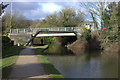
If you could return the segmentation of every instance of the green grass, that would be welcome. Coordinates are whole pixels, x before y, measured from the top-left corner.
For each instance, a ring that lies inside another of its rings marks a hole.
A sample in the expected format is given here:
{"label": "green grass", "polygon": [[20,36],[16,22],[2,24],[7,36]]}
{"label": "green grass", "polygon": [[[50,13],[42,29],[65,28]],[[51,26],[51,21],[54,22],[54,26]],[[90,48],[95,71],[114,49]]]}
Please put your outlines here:
{"label": "green grass", "polygon": [[40,49],[35,49],[35,53],[39,56],[40,60],[40,61],[43,65],[47,73],[48,72],[49,73],[51,78],[60,78],[60,80],[65,80],[64,76],[50,63],[51,62],[47,60],[45,56],[41,55],[41,53],[42,49],[38,48]]}
{"label": "green grass", "polygon": [[2,55],[2,77],[6,79],[7,79],[11,71],[14,64],[15,64],[16,60],[18,57],[19,53],[23,48],[23,46],[17,47],[19,46],[11,46],[3,50]]}

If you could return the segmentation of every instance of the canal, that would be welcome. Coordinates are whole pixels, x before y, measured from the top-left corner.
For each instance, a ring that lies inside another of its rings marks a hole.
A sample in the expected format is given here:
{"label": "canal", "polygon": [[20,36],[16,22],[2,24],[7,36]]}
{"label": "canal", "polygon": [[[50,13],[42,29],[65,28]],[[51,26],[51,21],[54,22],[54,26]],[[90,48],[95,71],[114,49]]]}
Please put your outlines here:
{"label": "canal", "polygon": [[48,49],[43,52],[47,58],[55,67],[65,78],[117,78],[118,76],[118,54],[116,53],[106,53],[100,52],[88,53],[84,53],[77,55],[71,51],[64,47],[60,46],[58,46],[50,45]]}

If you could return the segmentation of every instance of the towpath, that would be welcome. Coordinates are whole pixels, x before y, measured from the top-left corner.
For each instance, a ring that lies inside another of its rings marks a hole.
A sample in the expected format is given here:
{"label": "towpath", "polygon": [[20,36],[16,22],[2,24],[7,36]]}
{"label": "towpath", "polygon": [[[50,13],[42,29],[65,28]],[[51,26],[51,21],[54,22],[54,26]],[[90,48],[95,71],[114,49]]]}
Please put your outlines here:
{"label": "towpath", "polygon": [[27,48],[25,49],[24,49],[21,51],[19,56],[16,62],[16,63],[13,68],[9,77],[9,79],[25,78],[50,78],[49,74],[44,70],[43,64],[41,64],[39,59],[37,55],[36,56],[33,49],[35,48]]}

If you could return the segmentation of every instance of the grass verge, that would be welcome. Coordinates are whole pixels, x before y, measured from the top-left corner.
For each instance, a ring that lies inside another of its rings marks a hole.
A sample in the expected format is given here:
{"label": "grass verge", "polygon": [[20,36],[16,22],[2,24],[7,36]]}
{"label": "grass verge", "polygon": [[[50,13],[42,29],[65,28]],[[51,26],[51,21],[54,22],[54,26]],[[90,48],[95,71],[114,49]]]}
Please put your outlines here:
{"label": "grass verge", "polygon": [[23,48],[23,46],[18,46],[20,47],[16,46],[11,46],[7,48],[2,51],[2,77],[3,79],[7,79],[11,71],[14,64],[15,64],[16,60],[18,57],[19,53]]}
{"label": "grass verge", "polygon": [[[40,59],[40,61],[43,65],[47,73],[48,72],[49,73],[51,78],[56,78],[60,78],[60,80],[65,80],[64,76],[49,62],[51,61],[48,61],[44,55],[41,55],[41,53],[42,49],[38,48],[39,49],[35,49],[35,53],[37,54]],[[58,80],[59,79],[57,79],[57,80]]]}

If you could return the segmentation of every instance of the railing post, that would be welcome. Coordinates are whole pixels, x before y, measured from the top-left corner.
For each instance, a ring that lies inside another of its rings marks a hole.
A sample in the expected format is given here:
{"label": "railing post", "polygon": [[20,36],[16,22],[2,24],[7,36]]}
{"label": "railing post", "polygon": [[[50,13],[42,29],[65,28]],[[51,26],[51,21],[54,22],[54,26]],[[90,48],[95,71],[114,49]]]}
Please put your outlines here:
{"label": "railing post", "polygon": [[76,31],[77,27],[76,28],[75,26],[74,31]]}
{"label": "railing post", "polygon": [[74,27],[72,27],[72,31],[74,31]]}
{"label": "railing post", "polygon": [[10,28],[10,33],[12,33],[12,30]]}
{"label": "railing post", "polygon": [[17,33],[19,33],[19,29],[17,29]]}
{"label": "railing post", "polygon": [[53,28],[51,28],[51,31],[53,31]]}
{"label": "railing post", "polygon": [[27,29],[24,29],[24,34],[26,30]]}
{"label": "railing post", "polygon": [[52,31],[52,28],[50,28],[50,31]]}
{"label": "railing post", "polygon": [[65,26],[65,30],[66,32],[66,28]]}

